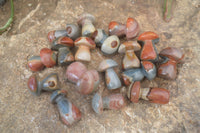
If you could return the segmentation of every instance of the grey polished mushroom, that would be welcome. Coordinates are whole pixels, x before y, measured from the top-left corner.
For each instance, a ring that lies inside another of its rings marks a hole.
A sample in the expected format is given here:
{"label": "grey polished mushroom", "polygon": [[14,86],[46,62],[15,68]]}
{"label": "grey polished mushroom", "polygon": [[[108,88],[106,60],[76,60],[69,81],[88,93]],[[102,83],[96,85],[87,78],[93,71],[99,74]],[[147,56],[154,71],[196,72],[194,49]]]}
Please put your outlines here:
{"label": "grey polished mushroom", "polygon": [[114,70],[113,68],[119,65],[113,60],[111,59],[105,59],[107,60],[103,60],[100,64],[98,70],[98,71],[103,72],[105,71],[105,78],[106,84],[108,89],[111,90],[116,89],[121,87],[121,82],[118,76]]}

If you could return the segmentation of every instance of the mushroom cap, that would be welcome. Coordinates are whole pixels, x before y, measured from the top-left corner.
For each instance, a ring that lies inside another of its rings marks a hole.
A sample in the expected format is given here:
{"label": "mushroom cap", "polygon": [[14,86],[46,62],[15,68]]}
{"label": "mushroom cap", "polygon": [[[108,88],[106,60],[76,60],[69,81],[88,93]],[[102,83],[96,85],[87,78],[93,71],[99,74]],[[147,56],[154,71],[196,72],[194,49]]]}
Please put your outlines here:
{"label": "mushroom cap", "polygon": [[48,37],[49,42],[53,42],[56,38],[63,36],[67,36],[67,34],[68,34],[66,30],[53,30],[55,31],[51,31],[49,32],[47,37]]}
{"label": "mushroom cap", "polygon": [[157,73],[156,67],[152,62],[148,61],[141,61],[142,70],[146,78],[150,80],[154,79],[156,77],[156,73]]}
{"label": "mushroom cap", "polygon": [[74,40],[78,38],[79,37],[81,32],[80,33],[80,29],[78,25],[74,24],[67,24],[66,26],[66,30],[68,34],[66,35],[69,37]]}
{"label": "mushroom cap", "polygon": [[86,72],[87,70],[86,66],[82,63],[80,62],[74,62],[70,64],[67,68],[66,72],[66,76],[68,80],[74,83],[77,83],[80,78],[82,75],[82,74]]}
{"label": "mushroom cap", "polygon": [[57,50],[62,47],[69,47],[70,48],[74,46],[74,44],[73,40],[68,37],[67,37],[61,36],[63,37],[60,37],[54,40],[52,44],[51,45],[51,49],[53,50]]}
{"label": "mushroom cap", "polygon": [[80,79],[77,83],[77,86],[76,87],[79,93],[86,95],[91,93],[95,91],[97,88],[99,84],[99,75],[97,71],[95,70],[90,70],[88,71],[87,71],[83,74],[82,75]]}
{"label": "mushroom cap", "polygon": [[95,42],[90,38],[88,37],[78,37],[80,38],[76,39],[74,43],[76,47],[78,47],[82,45],[89,47],[90,49],[94,49],[96,46]]}
{"label": "mushroom cap", "polygon": [[119,37],[123,36],[124,34],[125,36],[126,26],[122,24],[115,21],[111,21],[109,24],[108,28],[109,32],[109,35],[115,35]]}
{"label": "mushroom cap", "polygon": [[182,60],[184,58],[184,54],[182,52],[179,48],[172,47],[168,47],[164,49],[158,54],[162,57],[164,57],[162,56],[167,57],[174,60],[178,62]]}
{"label": "mushroom cap", "polygon": [[95,17],[92,15],[88,13],[83,13],[83,14],[79,16],[77,21],[78,25],[82,25],[86,19],[89,20],[93,23],[95,22]]}
{"label": "mushroom cap", "polygon": [[40,89],[38,81],[38,75],[36,74],[32,74],[29,78],[27,84],[29,90],[32,94],[36,95],[40,95]]}
{"label": "mushroom cap", "polygon": [[97,45],[97,46],[101,46],[108,36],[103,29],[98,29],[94,31],[91,38],[94,40]]}
{"label": "mushroom cap", "polygon": [[41,60],[44,65],[49,68],[55,66],[56,64],[56,59],[57,59],[56,55],[51,49],[47,48],[44,48],[40,50],[40,54]]}
{"label": "mushroom cap", "polygon": [[98,68],[98,71],[102,72],[109,68],[115,67],[119,65],[113,60],[111,59],[105,59],[107,60],[103,60],[100,64]]}
{"label": "mushroom cap", "polygon": [[119,38],[115,35],[111,35],[113,36],[110,36],[107,38],[106,39],[103,43],[101,47],[101,51],[105,54],[112,54],[117,51],[118,48],[120,43]]}
{"label": "mushroom cap", "polygon": [[152,40],[160,39],[159,38],[159,37],[156,33],[149,31],[145,32],[144,32],[138,37],[138,41]]}
{"label": "mushroom cap", "polygon": [[118,53],[124,53],[127,51],[125,50],[129,50],[133,49],[134,51],[138,51],[142,48],[141,47],[137,41],[125,41],[127,42],[122,43],[119,48],[118,51]]}
{"label": "mushroom cap", "polygon": [[41,60],[40,56],[33,56],[28,59],[28,63],[27,63],[29,68],[33,71],[39,71],[43,69],[44,67],[44,65]]}
{"label": "mushroom cap", "polygon": [[56,99],[60,96],[66,96],[67,95],[67,91],[65,90],[57,90],[53,92],[50,98],[51,103],[56,103]]}
{"label": "mushroom cap", "polygon": [[102,96],[98,93],[97,93],[93,96],[92,103],[92,107],[94,111],[98,114],[101,114],[103,111],[103,105]]}
{"label": "mushroom cap", "polygon": [[139,34],[140,30],[140,28],[138,22],[133,18],[129,18],[127,19],[126,28],[126,38],[129,40],[134,38]]}
{"label": "mushroom cap", "polygon": [[140,83],[141,82],[137,81],[135,82],[129,86],[129,91],[127,92],[131,93],[127,95],[131,96],[128,98],[134,103],[138,103],[140,94]]}

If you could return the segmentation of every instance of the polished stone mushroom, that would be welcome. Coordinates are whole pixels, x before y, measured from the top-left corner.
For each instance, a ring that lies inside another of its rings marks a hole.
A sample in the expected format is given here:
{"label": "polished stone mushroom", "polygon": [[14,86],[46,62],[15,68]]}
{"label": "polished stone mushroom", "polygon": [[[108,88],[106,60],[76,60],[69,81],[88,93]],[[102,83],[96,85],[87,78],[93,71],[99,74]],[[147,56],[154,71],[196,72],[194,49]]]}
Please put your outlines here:
{"label": "polished stone mushroom", "polygon": [[92,103],[92,107],[94,111],[98,114],[101,114],[103,111],[105,109],[118,110],[123,108],[126,104],[125,99],[122,94],[119,93],[113,94],[110,95],[102,98],[102,96],[98,93],[97,93],[93,96]]}
{"label": "polished stone mushroom", "polygon": [[115,35],[108,36],[105,32],[105,31],[101,29],[97,29],[92,35],[92,37],[96,44],[97,44],[99,45],[96,45],[101,47],[101,51],[105,54],[112,54],[116,52],[119,46],[120,42],[119,38]]}
{"label": "polished stone mushroom", "polygon": [[72,103],[64,96],[68,93],[64,90],[58,90],[53,92],[50,99],[53,104],[55,104],[56,102],[60,115],[60,117],[62,121],[65,125],[70,126],[74,123],[80,120],[81,118],[81,111]]}
{"label": "polished stone mushroom", "polygon": [[78,25],[82,26],[82,36],[85,36],[90,37],[95,30],[95,28],[93,24],[95,21],[95,17],[92,15],[87,13],[83,13],[85,14],[80,15],[77,22],[78,24]]}
{"label": "polished stone mushroom", "polygon": [[111,59],[105,59],[107,60],[103,60],[100,64],[98,70],[100,72],[104,72],[105,70],[105,78],[106,84],[108,89],[111,90],[116,89],[121,87],[121,82],[118,76],[114,70],[113,68],[119,65],[113,60]]}
{"label": "polished stone mushroom", "polygon": [[35,72],[38,71],[42,70],[44,67],[44,65],[41,60],[40,56],[33,56],[28,59],[28,63],[27,64],[31,71]]}
{"label": "polished stone mushroom", "polygon": [[151,80],[155,78],[157,73],[157,71],[156,67],[152,62],[148,61],[141,61],[142,71],[145,77],[149,80]]}
{"label": "polished stone mushroom", "polygon": [[39,75],[37,74],[32,74],[29,78],[27,83],[29,91],[33,94],[39,96],[41,93],[41,91],[54,91],[58,89],[59,89],[60,85],[59,78],[58,80],[58,75],[56,73],[52,73],[48,75],[43,77],[39,77]]}
{"label": "polished stone mushroom", "polygon": [[115,21],[111,21],[109,25],[109,35],[117,35],[119,37],[126,35],[127,40],[133,39],[134,38],[139,34],[140,30],[139,24],[138,23],[136,19],[132,18],[129,17],[127,20],[127,21],[126,25]]}
{"label": "polished stone mushroom", "polygon": [[158,68],[158,76],[166,79],[170,79],[172,80],[176,78],[177,74],[177,65],[179,62],[180,64],[184,57],[184,56],[183,52],[178,48],[172,47],[168,47],[164,49],[159,53],[160,57],[164,59],[164,60]]}
{"label": "polished stone mushroom", "polygon": [[65,37],[63,36],[69,37],[74,40],[78,38],[80,35],[80,30],[79,26],[78,26],[74,24],[68,24],[67,23],[66,28],[65,30],[58,30],[50,31],[47,36],[47,37],[50,43],[51,42],[52,42],[56,39],[60,37]]}
{"label": "polished stone mushroom", "polygon": [[90,49],[95,49],[96,45],[94,41],[91,39],[87,37],[81,37],[77,39],[76,39],[74,43],[77,48],[78,46],[78,49],[75,55],[75,60],[82,61],[90,61],[91,59]]}
{"label": "polished stone mushroom", "polygon": [[159,38],[157,34],[153,32],[149,31],[142,33],[138,38],[138,42],[142,45],[143,45],[140,56],[140,58],[142,61],[146,60],[144,61],[149,61],[156,62],[158,59],[157,48],[156,50],[155,44],[159,42]]}
{"label": "polished stone mushroom", "polygon": [[48,48],[44,48],[40,50],[40,54],[41,60],[44,65],[49,68],[55,66],[56,64],[57,58],[56,54],[50,49]]}
{"label": "polished stone mushroom", "polygon": [[125,53],[125,55],[122,62],[122,68],[125,69],[136,68],[140,67],[140,61],[137,56],[136,56],[134,51],[138,51],[142,48],[141,47],[137,42],[138,41],[127,41],[123,43],[122,43],[119,48],[118,51],[118,53]]}
{"label": "polished stone mushroom", "polygon": [[133,82],[129,87],[127,93],[128,98],[134,103],[138,103],[139,99],[141,99],[149,101],[152,103],[163,104],[167,104],[169,101],[170,96],[170,92],[166,89],[162,88],[141,88],[140,83],[139,81],[135,81],[137,82]]}

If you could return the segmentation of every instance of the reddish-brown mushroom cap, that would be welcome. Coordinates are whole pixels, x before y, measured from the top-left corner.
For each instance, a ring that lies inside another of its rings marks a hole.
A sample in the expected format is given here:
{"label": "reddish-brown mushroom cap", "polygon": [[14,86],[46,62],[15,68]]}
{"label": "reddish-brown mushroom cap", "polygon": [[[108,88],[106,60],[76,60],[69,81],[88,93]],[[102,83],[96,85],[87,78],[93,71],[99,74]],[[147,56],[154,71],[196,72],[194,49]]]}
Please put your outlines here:
{"label": "reddish-brown mushroom cap", "polygon": [[141,82],[137,81],[132,84],[130,85],[133,85],[128,88],[131,89],[130,92],[130,100],[134,103],[138,103],[140,94],[140,83]]}
{"label": "reddish-brown mushroom cap", "polygon": [[123,43],[122,43],[119,48],[118,51],[120,53],[125,53],[126,50],[130,50],[133,49],[134,51],[138,51],[142,48],[141,47],[137,42],[138,41],[127,41]]}
{"label": "reddish-brown mushroom cap", "polygon": [[28,87],[28,89],[32,92],[36,93],[38,89],[37,79],[35,74],[34,74],[30,76],[27,83]]}
{"label": "reddish-brown mushroom cap", "polygon": [[178,62],[182,60],[184,57],[184,55],[180,49],[173,47],[168,47],[164,49],[160,52],[159,56],[160,54],[161,58],[162,56],[167,57],[174,60]]}
{"label": "reddish-brown mushroom cap", "polygon": [[72,39],[68,37],[62,37],[58,38],[58,39],[56,43],[59,44],[63,44],[65,46],[69,47],[73,47],[74,45],[74,43]]}
{"label": "reddish-brown mushroom cap", "polygon": [[109,35],[115,35],[119,37],[124,35],[125,34],[126,26],[122,24],[115,21],[111,21],[109,24],[108,28],[109,32]]}
{"label": "reddish-brown mushroom cap", "polygon": [[151,88],[149,94],[148,92],[147,98],[148,98],[150,102],[154,103],[163,104],[167,104],[169,102],[170,94],[168,90],[163,88]]}
{"label": "reddish-brown mushroom cap", "polygon": [[152,40],[159,39],[159,37],[156,33],[149,31],[143,33],[138,37],[138,41]]}
{"label": "reddish-brown mushroom cap", "polygon": [[127,19],[126,30],[126,38],[129,39],[135,38],[139,33],[140,29],[138,22],[133,18],[129,18]]}
{"label": "reddish-brown mushroom cap", "polygon": [[96,46],[95,42],[91,39],[88,37],[78,37],[80,38],[76,39],[74,43],[76,47],[78,47],[82,45],[83,47],[83,45],[89,47],[90,49],[94,49]]}
{"label": "reddish-brown mushroom cap", "polygon": [[49,68],[50,67],[52,67],[56,65],[56,55],[51,49],[47,48],[44,48],[40,50],[40,54],[41,60],[44,65]]}

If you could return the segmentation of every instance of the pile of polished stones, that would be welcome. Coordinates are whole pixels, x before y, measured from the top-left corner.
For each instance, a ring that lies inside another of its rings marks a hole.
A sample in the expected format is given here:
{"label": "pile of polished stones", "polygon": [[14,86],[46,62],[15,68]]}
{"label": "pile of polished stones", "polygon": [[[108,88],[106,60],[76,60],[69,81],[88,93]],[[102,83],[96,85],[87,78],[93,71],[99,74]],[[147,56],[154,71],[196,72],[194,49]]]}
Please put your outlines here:
{"label": "pile of polished stones", "polygon": [[[77,21],[78,25],[74,24],[67,24],[65,29],[61,30],[50,31],[48,34],[48,38],[51,48],[44,48],[40,50],[40,56],[33,56],[28,59],[28,66],[32,72],[42,71],[45,67],[50,68],[56,65],[61,66],[67,66],[66,73],[67,81],[73,83],[77,91],[83,95],[94,94],[92,101],[92,108],[96,113],[101,114],[105,108],[106,109],[118,110],[122,108],[126,105],[125,99],[125,95],[118,93],[114,93],[105,97],[97,92],[100,81],[98,72],[105,72],[105,76],[106,86],[108,90],[112,90],[119,89],[122,85],[121,81],[113,68],[119,66],[114,60],[110,59],[103,60],[99,65],[98,71],[96,70],[88,70],[82,62],[91,62],[91,52],[89,51],[99,47],[104,55],[111,55],[117,52],[124,55],[122,62],[122,69],[124,70],[121,74],[124,86],[127,86],[127,96],[130,101],[134,103],[137,103],[139,99],[147,100],[152,103],[163,104],[168,104],[170,95],[168,89],[154,87],[142,88],[140,86],[140,81],[146,78],[149,80],[153,80],[156,76],[163,78],[172,80],[176,78],[177,72],[177,64],[181,62],[184,57],[184,55],[179,48],[171,47],[164,48],[158,55],[155,44],[159,43],[159,36],[150,30],[139,35],[140,29],[138,22],[133,18],[128,18],[125,24],[114,21],[110,22],[108,29],[109,35],[102,29],[98,29],[94,28],[95,18],[92,14],[85,13],[80,16]],[[81,119],[81,113],[79,109],[65,97],[67,92],[61,88],[57,73],[51,73],[43,77],[39,77],[37,73],[33,73],[28,80],[28,88],[32,94],[39,96],[42,91],[52,91],[51,102],[57,104],[60,114],[61,119],[65,125],[70,125]],[[70,49],[74,47],[74,46],[79,47],[74,56]],[[127,41],[120,43],[119,37],[121,38],[125,36]],[[134,51],[140,51],[139,59]],[[159,63],[158,67],[154,64]],[[137,41],[135,38],[138,36]]]}

